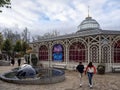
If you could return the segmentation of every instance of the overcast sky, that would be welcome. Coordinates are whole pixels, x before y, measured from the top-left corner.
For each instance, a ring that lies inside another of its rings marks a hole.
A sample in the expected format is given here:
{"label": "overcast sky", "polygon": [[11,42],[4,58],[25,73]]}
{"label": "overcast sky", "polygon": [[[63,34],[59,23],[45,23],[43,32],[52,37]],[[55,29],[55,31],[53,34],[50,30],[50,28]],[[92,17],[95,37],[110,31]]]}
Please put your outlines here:
{"label": "overcast sky", "polygon": [[11,4],[12,8],[11,9],[1,8],[3,11],[4,12],[0,13],[0,27],[2,28],[4,27],[20,29],[19,30],[18,32],[20,32],[26,27],[28,28],[32,35],[42,35],[45,33],[50,32],[54,30],[56,30],[61,33],[59,34],[73,33],[77,31],[77,27],[88,15],[88,4],[90,7],[90,15],[93,19],[97,20],[100,25],[102,29],[118,30],[120,31],[120,0],[12,0]]}

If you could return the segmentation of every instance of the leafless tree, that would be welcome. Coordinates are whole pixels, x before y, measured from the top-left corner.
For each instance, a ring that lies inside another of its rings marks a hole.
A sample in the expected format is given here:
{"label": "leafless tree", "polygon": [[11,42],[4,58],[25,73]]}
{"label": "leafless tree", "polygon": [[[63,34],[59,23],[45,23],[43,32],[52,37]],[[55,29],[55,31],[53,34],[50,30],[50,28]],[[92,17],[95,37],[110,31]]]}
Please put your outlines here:
{"label": "leafless tree", "polygon": [[53,32],[49,32],[45,33],[42,37],[41,35],[36,35],[32,37],[33,43],[35,41],[39,41],[43,39],[51,38],[59,36],[61,34],[56,30],[51,31]]}
{"label": "leafless tree", "polygon": [[15,32],[14,33],[11,29],[7,28],[4,28],[3,31],[3,36],[5,40],[7,39],[11,40],[13,44],[18,40],[22,39],[21,38],[20,35],[17,31]]}
{"label": "leafless tree", "polygon": [[28,43],[30,42],[30,33],[27,27],[23,30],[22,35],[22,40]]}

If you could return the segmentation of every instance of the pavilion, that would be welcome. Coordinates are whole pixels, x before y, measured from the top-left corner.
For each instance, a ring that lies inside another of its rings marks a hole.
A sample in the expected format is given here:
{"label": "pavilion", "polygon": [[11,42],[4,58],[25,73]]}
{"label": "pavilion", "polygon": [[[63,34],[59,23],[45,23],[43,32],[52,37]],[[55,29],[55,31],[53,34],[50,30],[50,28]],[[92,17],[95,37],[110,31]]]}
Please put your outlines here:
{"label": "pavilion", "polygon": [[75,69],[75,67],[80,61],[84,63],[86,66],[88,63],[88,62],[92,61],[96,66],[101,63],[104,63],[106,67],[106,71],[108,72],[111,71],[111,67],[115,65],[120,65],[120,31],[112,30],[102,30],[99,24],[96,20],[89,16],[82,21],[78,27],[78,31],[74,33],[50,38],[42,39],[38,42],[29,43],[33,51],[35,52],[39,59],[39,62],[43,64],[44,66],[53,67],[63,67],[67,69]]}

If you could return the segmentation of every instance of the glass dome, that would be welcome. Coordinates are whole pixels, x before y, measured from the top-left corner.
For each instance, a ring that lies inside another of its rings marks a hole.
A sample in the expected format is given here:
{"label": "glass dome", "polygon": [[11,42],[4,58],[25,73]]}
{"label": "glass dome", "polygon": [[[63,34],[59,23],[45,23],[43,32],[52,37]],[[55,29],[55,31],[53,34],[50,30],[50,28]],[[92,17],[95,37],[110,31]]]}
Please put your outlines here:
{"label": "glass dome", "polygon": [[79,30],[87,30],[100,29],[100,25],[99,24],[96,20],[92,19],[92,17],[86,17],[85,20],[84,19],[78,27]]}

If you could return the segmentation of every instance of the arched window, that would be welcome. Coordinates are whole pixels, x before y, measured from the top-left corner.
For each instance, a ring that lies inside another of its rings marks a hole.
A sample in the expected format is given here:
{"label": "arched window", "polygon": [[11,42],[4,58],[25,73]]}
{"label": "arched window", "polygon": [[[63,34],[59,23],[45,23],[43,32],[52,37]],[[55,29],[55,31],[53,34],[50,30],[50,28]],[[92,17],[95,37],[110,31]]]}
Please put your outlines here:
{"label": "arched window", "polygon": [[80,42],[75,42],[70,46],[69,51],[69,59],[70,61],[81,62],[79,61],[84,62],[85,62],[85,48],[84,44],[83,44]]}
{"label": "arched window", "polygon": [[42,45],[39,49],[39,60],[46,61],[48,60],[48,48],[44,45]]}
{"label": "arched window", "polygon": [[53,46],[52,53],[52,57],[53,61],[63,61],[64,59],[64,50],[62,45],[60,44],[56,44]]}
{"label": "arched window", "polygon": [[114,48],[114,63],[120,63],[120,40],[119,40],[115,43]]}

